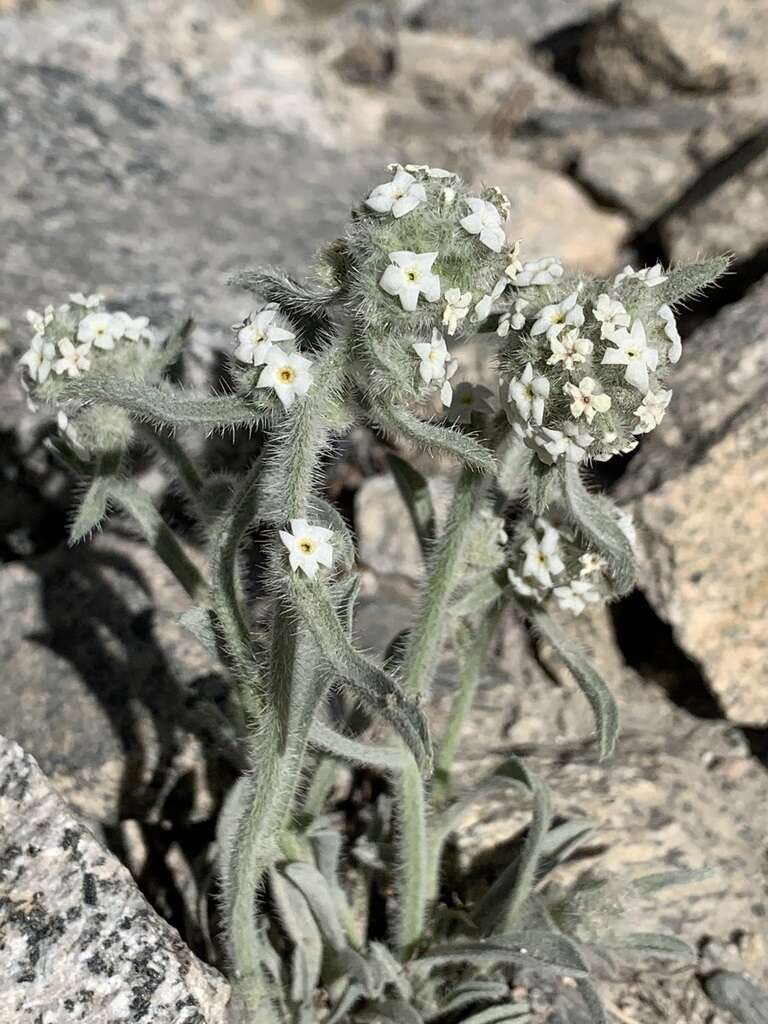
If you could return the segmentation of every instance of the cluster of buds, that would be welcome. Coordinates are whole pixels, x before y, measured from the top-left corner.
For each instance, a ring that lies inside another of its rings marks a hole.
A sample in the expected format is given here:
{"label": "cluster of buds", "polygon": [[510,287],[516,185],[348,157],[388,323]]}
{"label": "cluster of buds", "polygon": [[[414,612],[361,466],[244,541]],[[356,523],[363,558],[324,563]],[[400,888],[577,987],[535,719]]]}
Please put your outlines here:
{"label": "cluster of buds", "polygon": [[513,281],[516,289],[509,308],[501,317],[497,332],[506,340],[502,353],[501,399],[514,433],[549,466],[563,459],[576,463],[586,459],[603,461],[636,448],[638,435],[651,431],[661,422],[673,393],[663,386],[672,365],[681,357],[681,342],[674,315],[664,295],[665,274],[659,265],[636,272],[628,266],[612,280],[587,281],[564,273],[558,262],[541,261],[525,266]]}
{"label": "cluster of buds", "polygon": [[509,200],[496,188],[487,188],[473,194],[453,172],[418,165],[390,165],[392,180],[373,189],[356,214],[345,244],[344,285],[355,320],[366,328],[357,349],[376,387],[396,386],[400,396],[423,401],[437,395],[444,407],[454,403],[452,379],[457,367],[445,340],[471,334],[487,319],[520,269],[516,245],[509,244],[503,225],[509,213]]}
{"label": "cluster of buds", "polygon": [[[584,541],[575,527],[556,503],[547,510],[547,517],[526,518],[517,525],[510,546],[507,575],[512,588],[525,601],[540,606],[553,599],[561,610],[578,615],[591,605],[603,604],[616,598],[607,563],[602,555]],[[631,515],[612,506],[615,522],[633,546],[635,542],[635,530]]]}

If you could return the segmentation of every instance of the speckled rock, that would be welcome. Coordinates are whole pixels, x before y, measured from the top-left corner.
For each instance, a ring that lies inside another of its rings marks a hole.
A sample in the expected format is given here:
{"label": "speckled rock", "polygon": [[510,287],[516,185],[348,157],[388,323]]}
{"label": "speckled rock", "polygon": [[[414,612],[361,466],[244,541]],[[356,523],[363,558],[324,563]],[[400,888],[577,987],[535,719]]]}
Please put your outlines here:
{"label": "speckled rock", "polygon": [[406,0],[405,9],[417,24],[443,29],[452,29],[471,36],[494,38],[506,36],[523,39],[527,42],[533,42],[553,33],[584,22],[607,7],[611,0],[486,0],[482,4],[469,0]]}
{"label": "speckled rock", "polygon": [[695,661],[729,719],[742,725],[768,725],[768,662],[764,626],[768,605],[768,550],[764,542],[764,522],[768,505],[768,410],[765,372],[768,367],[768,287],[761,285],[738,304],[727,309],[686,343],[683,361],[674,382],[675,399],[661,428],[645,439],[635,465],[618,488],[617,497],[632,508],[640,529],[643,553],[641,587],[659,616],[672,625],[678,644]]}
{"label": "speckled rock", "polygon": [[[423,560],[415,533],[402,498],[391,475],[380,475],[368,479],[357,492],[355,500],[355,522],[358,538],[358,550],[360,561],[379,575],[395,574],[417,579],[423,576]],[[450,502],[453,487],[450,481],[442,477],[432,477],[428,482],[438,522],[444,517]]]}
{"label": "speckled rock", "polygon": [[705,192],[701,200],[670,215],[661,226],[662,236],[674,261],[689,262],[703,252],[731,251],[738,260],[747,260],[768,247],[768,129],[763,129],[763,153],[752,160],[713,190]]}
{"label": "speckled rock", "polygon": [[488,158],[478,174],[478,180],[493,181],[509,196],[512,206],[511,214],[506,226],[509,238],[522,240],[524,257],[528,259],[557,254],[570,266],[597,274],[608,274],[616,266],[628,229],[628,220],[621,214],[600,209],[573,181],[561,173],[545,170],[533,163],[512,157]]}
{"label": "speckled rock", "polygon": [[639,225],[650,221],[681,193],[694,175],[696,166],[687,153],[687,136],[668,136],[657,140],[651,147],[639,144],[637,139],[629,137],[609,139],[584,147],[578,162],[577,178],[603,201],[628,212]]}
{"label": "speckled rock", "polygon": [[229,987],[222,977],[194,957],[175,932],[143,899],[126,869],[102,847],[51,786],[32,757],[14,743],[0,737],[0,864],[0,1018],[8,1024],[63,1024],[70,1021],[91,1024],[225,1024]]}
{"label": "speckled rock", "polygon": [[368,143],[353,158],[330,109],[312,98],[324,94],[300,51],[263,37],[260,26],[233,2],[221,4],[215,20],[201,14],[210,8],[199,3],[138,5],[115,0],[107,4],[68,4],[66,19],[54,3],[25,18],[0,18],[0,107],[8,143],[0,169],[0,230],[7,269],[0,284],[0,311],[21,328],[25,308],[62,297],[75,288],[96,289],[134,311],[144,311],[163,322],[188,310],[198,317],[200,343],[228,344],[228,325],[250,308],[249,299],[226,289],[227,275],[244,266],[274,262],[303,272],[319,246],[336,238],[350,208],[380,175],[391,154]]}
{"label": "speckled rock", "polygon": [[129,817],[144,821],[200,821],[212,816],[232,778],[234,753],[226,738],[228,689],[215,663],[178,621],[190,603],[163,565],[141,543],[108,536],[72,550],[60,550],[26,564],[14,563],[0,569],[0,661],[4,683],[0,688],[0,729],[34,755],[59,792],[87,817],[107,824]]}
{"label": "speckled rock", "polygon": [[766,78],[765,50],[768,39],[765,16],[768,12],[765,0],[726,2],[719,0],[622,0],[596,21],[585,43],[581,66],[585,81],[595,92],[613,103],[645,102],[650,98],[674,91],[710,92],[728,89],[748,89]]}

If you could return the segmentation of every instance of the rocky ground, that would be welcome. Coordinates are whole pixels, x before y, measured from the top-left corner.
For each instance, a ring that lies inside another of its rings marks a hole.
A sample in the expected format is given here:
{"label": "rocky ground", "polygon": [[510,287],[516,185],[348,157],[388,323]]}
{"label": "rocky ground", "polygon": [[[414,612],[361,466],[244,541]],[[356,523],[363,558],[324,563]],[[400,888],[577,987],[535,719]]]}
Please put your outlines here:
{"label": "rocky ground", "polygon": [[[694,943],[701,957],[693,973],[640,972],[604,981],[613,1020],[627,1024],[765,1024],[768,996],[768,658],[764,625],[768,614],[768,414],[768,100],[768,0],[484,0],[402,0],[401,4],[298,0],[48,0],[0,0],[0,114],[4,143],[0,172],[0,653],[0,822],[0,1019],[13,1023],[144,1021],[213,1024],[223,1019],[226,985],[205,962],[218,965],[210,887],[213,819],[239,764],[225,728],[228,694],[215,665],[178,625],[186,600],[147,550],[118,523],[85,552],[64,545],[69,484],[38,446],[40,427],[18,395],[12,368],[24,313],[81,286],[164,323],[190,310],[199,322],[190,381],[204,381],[247,302],[225,288],[231,270],[270,261],[300,272],[389,160],[427,161],[503,187],[513,202],[511,229],[530,256],[559,253],[570,265],[605,274],[624,263],[684,260],[698,253],[731,250],[737,261],[725,284],[687,311],[685,349],[668,418],[627,464],[612,468],[611,486],[642,527],[643,573],[637,593],[579,627],[620,698],[626,727],[616,763],[604,770],[592,758],[588,712],[567,674],[510,625],[467,731],[462,770],[469,786],[503,751],[525,752],[553,786],[560,813],[588,818],[600,826],[599,861],[607,870],[649,872],[670,865],[715,868],[707,882],[639,913]],[[356,434],[332,471],[331,490],[353,514],[367,580],[359,632],[373,648],[398,630],[417,582],[403,535],[404,516],[374,441]],[[471,812],[455,845],[456,870],[468,886],[483,884],[524,822],[526,809],[497,800]],[[542,1021],[578,1023],[579,1001],[567,988],[536,993]],[[144,475],[168,514],[183,526],[183,513],[154,469]],[[448,659],[433,712],[444,715],[453,669]]]}

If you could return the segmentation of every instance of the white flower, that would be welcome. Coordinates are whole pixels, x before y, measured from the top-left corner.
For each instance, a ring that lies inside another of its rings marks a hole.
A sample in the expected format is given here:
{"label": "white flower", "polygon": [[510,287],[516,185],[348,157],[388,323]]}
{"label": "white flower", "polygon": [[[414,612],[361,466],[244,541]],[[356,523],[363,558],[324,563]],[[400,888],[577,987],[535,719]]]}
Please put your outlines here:
{"label": "white flower", "polygon": [[648,391],[645,395],[641,404],[634,410],[634,414],[640,419],[640,425],[632,430],[633,434],[640,434],[650,432],[661,423],[673,394],[671,390],[661,389],[657,392]]}
{"label": "white flower", "polygon": [[103,296],[96,294],[86,296],[83,292],[75,292],[68,295],[69,300],[74,304],[82,307],[86,309],[94,309],[99,306],[103,300]]}
{"label": "white flower", "polygon": [[458,360],[454,359],[447,364],[445,369],[443,382],[440,389],[439,395],[441,404],[445,408],[449,408],[453,401],[453,388],[450,381],[457,370],[459,365]]}
{"label": "white flower", "polygon": [[510,382],[507,401],[513,402],[520,417],[526,421],[533,420],[536,424],[542,425],[545,405],[550,391],[550,382],[545,376],[534,377],[532,363],[528,362],[520,378],[515,378]]}
{"label": "white flower", "polygon": [[627,265],[614,279],[614,286],[618,286],[626,279],[636,279],[641,281],[649,287],[655,287],[668,279],[664,274],[662,264],[657,264],[653,266],[645,268],[639,271],[635,271],[631,265]]}
{"label": "white flower", "polygon": [[389,253],[390,265],[386,269],[379,282],[382,289],[391,295],[399,298],[403,309],[412,313],[417,307],[419,295],[423,294],[427,302],[437,302],[440,297],[440,278],[431,269],[439,252],[417,253],[410,251],[397,251]]}
{"label": "white flower", "polygon": [[665,304],[658,309],[658,314],[664,322],[664,331],[667,337],[672,343],[669,350],[668,356],[670,363],[675,364],[679,361],[682,353],[682,343],[674,314],[669,305]]}
{"label": "white flower", "polygon": [[144,338],[151,338],[151,332],[149,329],[149,318],[145,316],[141,316],[134,318],[124,311],[119,311],[113,314],[113,318],[116,322],[121,331],[120,337],[125,337],[132,341],[138,341]]}
{"label": "white flower", "polygon": [[403,168],[399,168],[395,173],[391,182],[377,186],[365,201],[365,205],[377,212],[382,213],[391,212],[395,218],[399,218],[410,212],[427,199],[425,187],[415,179],[413,175]]}
{"label": "white flower", "polygon": [[464,424],[471,424],[473,414],[487,414],[493,411],[489,401],[491,394],[490,390],[485,387],[462,381],[455,389],[448,413],[449,418]]}
{"label": "white flower", "polygon": [[648,344],[644,325],[639,319],[635,319],[629,332],[623,327],[614,331],[611,340],[615,348],[608,348],[603,355],[602,365],[626,365],[624,379],[645,394],[650,388],[649,370],[655,370],[658,365],[658,351],[652,346]]}
{"label": "white flower", "polygon": [[306,395],[312,382],[310,370],[311,360],[295,352],[287,353],[274,346],[266,355],[264,368],[261,373],[256,386],[260,388],[272,388],[276,393],[284,408],[289,410],[297,397]]}
{"label": "white flower", "polygon": [[511,585],[521,596],[528,597],[540,600],[541,596],[536,588],[527,583],[525,579],[513,572],[513,569],[507,569],[507,576]]}
{"label": "white flower", "polygon": [[611,406],[611,397],[595,389],[600,386],[592,377],[585,377],[576,385],[567,382],[563,388],[571,398],[570,410],[575,419],[579,419],[583,414],[588,424],[591,424],[596,414],[606,412]]}
{"label": "white flower", "polygon": [[523,567],[523,576],[535,579],[538,583],[547,588],[552,586],[552,576],[556,576],[563,572],[565,567],[558,553],[559,541],[559,533],[552,527],[547,527],[540,540],[533,536],[529,537],[523,545],[522,549],[526,556]]}
{"label": "white flower", "polygon": [[601,337],[610,338],[614,328],[629,327],[631,319],[622,303],[617,300],[612,299],[604,293],[599,295],[597,301],[593,307],[594,318],[601,323]]}
{"label": "white flower", "polygon": [[570,611],[577,615],[581,614],[585,609],[588,603],[595,603],[601,601],[600,594],[591,583],[585,580],[574,580],[566,586],[559,586],[554,588],[553,592],[559,606],[563,610]]}
{"label": "white flower", "polygon": [[525,325],[526,319],[523,310],[531,303],[527,300],[523,299],[516,299],[514,303],[513,312],[510,318],[510,326],[517,331],[522,330]]}
{"label": "white flower", "polygon": [[542,427],[534,438],[537,453],[541,461],[553,466],[563,455],[568,462],[580,463],[586,455],[586,450],[594,441],[594,437],[585,430],[581,425],[574,422],[564,424],[563,431],[550,428]]}
{"label": "white flower", "polygon": [[593,443],[595,439],[582,425],[574,422],[564,424],[563,431],[566,442],[566,452],[565,450],[566,461],[576,463],[580,463],[584,458],[587,452],[586,451]]}
{"label": "white flower", "polygon": [[444,379],[446,365],[450,357],[445,340],[439,332],[433,328],[431,342],[414,343],[412,347],[421,360],[419,368],[420,375],[425,384]]}
{"label": "white flower", "polygon": [[472,212],[460,220],[461,226],[470,234],[479,235],[480,242],[488,248],[495,252],[500,252],[506,241],[501,214],[493,203],[474,197],[466,198],[467,204]]}
{"label": "white flower", "polygon": [[472,294],[468,291],[463,293],[457,288],[451,288],[444,295],[446,305],[443,314],[442,321],[446,328],[449,336],[455,335],[459,322],[467,316],[472,300]]}
{"label": "white flower", "polygon": [[50,324],[54,317],[54,308],[50,305],[45,308],[44,314],[40,314],[33,310],[26,310],[25,317],[36,335],[45,333],[45,328]]}
{"label": "white flower", "polygon": [[567,327],[581,327],[585,320],[582,306],[578,304],[578,289],[558,303],[545,306],[539,312],[531,330],[531,335],[535,336],[546,333],[548,340],[558,337],[562,330]]}
{"label": "white flower", "polygon": [[523,265],[519,259],[521,244],[518,239],[512,247],[507,255],[510,262],[505,268],[505,276],[510,279],[514,279],[523,269]]}
{"label": "white flower", "polygon": [[537,260],[524,263],[521,269],[512,276],[512,281],[517,287],[550,285],[556,283],[558,279],[562,277],[564,271],[559,259],[552,257],[544,257]]}
{"label": "white flower", "polygon": [[[427,177],[435,179],[450,178],[455,178],[457,175],[453,172],[440,168],[433,168],[428,165],[405,164],[405,170],[414,173],[425,173]],[[401,165],[391,164],[387,166],[390,171],[394,171]]]}
{"label": "white flower", "polygon": [[250,316],[242,323],[233,327],[237,334],[238,344],[234,352],[236,359],[256,366],[264,364],[270,351],[278,343],[295,341],[295,334],[275,324],[279,312],[275,306],[268,306],[259,312]]}
{"label": "white flower", "polygon": [[90,367],[90,360],[88,356],[91,346],[84,344],[75,346],[68,337],[59,341],[58,345],[61,356],[54,365],[55,374],[66,374],[70,377],[78,377],[82,372],[86,372]]}
{"label": "white flower", "polygon": [[37,334],[33,338],[27,351],[19,360],[20,364],[27,367],[30,377],[39,383],[43,383],[50,374],[56,354],[55,345],[51,342],[47,341],[42,334]]}
{"label": "white flower", "polygon": [[605,569],[607,564],[602,556],[594,552],[586,552],[579,557],[579,562],[581,563],[580,576],[588,576]]}
{"label": "white flower", "polygon": [[108,312],[95,312],[86,315],[80,322],[77,333],[77,341],[89,346],[91,345],[108,350],[113,348],[115,342],[121,338],[123,329],[121,321]]}
{"label": "white flower", "polygon": [[550,340],[550,346],[552,354],[547,361],[547,365],[555,365],[561,361],[566,369],[573,370],[578,363],[584,363],[593,350],[593,344],[591,340],[579,336],[579,329],[575,327],[567,330]]}
{"label": "white flower", "polygon": [[280,530],[279,534],[283,544],[288,549],[290,566],[294,572],[300,569],[312,580],[315,576],[320,565],[331,567],[333,560],[333,548],[330,541],[334,533],[329,529],[311,525],[303,518],[290,520],[291,532]]}
{"label": "white flower", "polygon": [[452,206],[456,198],[456,191],[451,187],[446,186],[441,190],[440,201],[442,206],[447,209]]}
{"label": "white flower", "polygon": [[483,295],[481,299],[476,303],[472,319],[474,323],[478,323],[483,321],[490,315],[494,301],[499,298],[505,289],[508,282],[502,278],[496,284],[490,293]]}

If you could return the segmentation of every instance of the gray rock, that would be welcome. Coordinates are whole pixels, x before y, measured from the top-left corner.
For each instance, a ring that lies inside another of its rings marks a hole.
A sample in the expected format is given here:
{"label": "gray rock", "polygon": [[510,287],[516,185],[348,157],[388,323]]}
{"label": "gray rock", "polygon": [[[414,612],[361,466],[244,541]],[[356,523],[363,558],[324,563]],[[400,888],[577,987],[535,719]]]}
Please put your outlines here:
{"label": "gray rock", "polygon": [[471,36],[494,38],[508,36],[534,42],[560,30],[585,22],[609,5],[610,0],[487,0],[482,4],[467,0],[417,0],[409,5],[414,19],[420,24],[431,28],[457,30]]}
{"label": "gray rock", "polygon": [[730,251],[740,260],[747,260],[764,250],[768,244],[768,129],[762,129],[762,153],[743,167],[736,167],[733,174],[720,185],[703,193],[702,198],[672,213],[661,225],[661,234],[673,260],[677,262],[688,262],[696,258],[700,253]]}
{"label": "gray rock", "polygon": [[767,78],[764,57],[767,39],[765,0],[724,3],[719,0],[623,0],[596,21],[585,42],[581,63],[582,73],[588,88],[613,103],[643,102],[673,92],[715,92],[725,90],[748,90]]}
{"label": "gray rock", "polygon": [[636,462],[619,487],[616,496],[632,508],[638,523],[643,552],[641,588],[659,616],[672,626],[678,645],[695,661],[730,721],[763,728],[768,722],[768,675],[764,626],[768,605],[768,553],[763,537],[763,525],[768,505],[768,410],[765,371],[768,366],[768,289],[763,284],[738,304],[728,308],[687,342],[684,360],[674,382],[675,397],[669,414],[658,430],[644,440]]}
{"label": "gray rock", "polygon": [[32,757],[14,743],[0,737],[0,819],[5,823],[0,837],[0,966],[0,1017],[9,1024],[56,1024],[65,1020],[93,1024],[221,1024],[225,1023],[229,987],[222,977],[194,957],[177,934],[144,900],[125,868],[103,848],[51,786]]}
{"label": "gray rock", "polygon": [[86,817],[109,825],[125,817],[145,821],[202,821],[214,814],[233,776],[234,753],[224,725],[229,712],[227,684],[221,679],[218,666],[177,620],[190,603],[166,569],[142,544],[109,536],[70,551],[56,551],[39,559],[7,565],[0,570],[0,656],[4,683],[0,690],[0,729],[34,755],[61,794]]}
{"label": "gray rock", "polygon": [[604,201],[625,210],[640,224],[650,221],[681,193],[694,174],[696,166],[687,153],[687,136],[669,137],[658,139],[653,146],[643,147],[633,138],[628,137],[608,140],[584,147],[578,163],[577,178]]}
{"label": "gray rock", "polygon": [[[0,309],[15,325],[22,326],[24,308],[62,297],[75,287],[95,288],[133,309],[167,320],[188,310],[197,316],[205,341],[228,339],[228,325],[249,307],[249,299],[226,292],[226,276],[244,266],[274,262],[302,272],[319,246],[336,238],[349,211],[392,156],[367,146],[352,158],[350,148],[341,148],[331,105],[312,98],[323,91],[297,48],[272,45],[241,9],[237,18],[209,19],[206,5],[132,4],[114,2],[102,5],[79,4],[67,8],[67,17],[47,5],[33,17],[0,19],[0,102],[9,143],[0,168],[1,228],[8,269],[0,288]],[[244,83],[238,76],[244,64],[250,69]]]}

